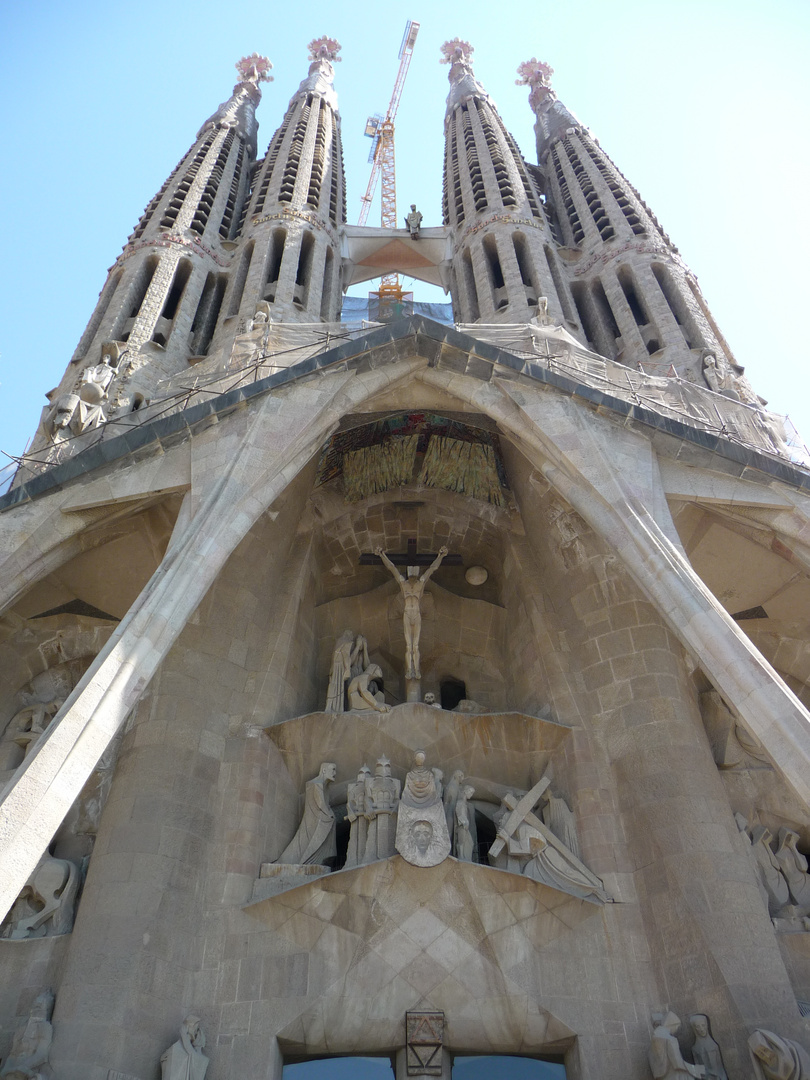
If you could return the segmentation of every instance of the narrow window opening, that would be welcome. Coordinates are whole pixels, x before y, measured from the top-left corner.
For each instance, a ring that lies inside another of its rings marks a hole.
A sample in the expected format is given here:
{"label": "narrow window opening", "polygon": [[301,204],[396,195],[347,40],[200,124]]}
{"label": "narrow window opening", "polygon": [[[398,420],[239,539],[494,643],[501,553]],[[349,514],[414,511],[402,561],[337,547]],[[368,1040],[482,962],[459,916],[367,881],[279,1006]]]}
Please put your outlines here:
{"label": "narrow window opening", "polygon": [[517,232],[512,234],[512,239],[519,271],[524,288],[527,304],[531,307],[536,306],[538,295],[538,287],[533,277],[531,259],[525,235]]}
{"label": "narrow window opening", "polygon": [[596,307],[613,337],[617,338],[621,335],[605,292],[603,285],[600,281],[595,281],[592,285],[592,293]]}
{"label": "narrow window opening", "polygon": [[599,339],[596,321],[592,308],[591,299],[586,286],[583,282],[574,282],[571,286],[572,295],[579,317],[579,321],[584,331],[591,348],[595,351],[599,351]]}
{"label": "narrow window opening", "polygon": [[650,324],[650,317],[636,287],[635,281],[628,267],[621,267],[617,276],[626,300],[638,327],[644,327]]}
{"label": "narrow window opening", "polygon": [[496,310],[506,307],[509,300],[505,294],[505,283],[500,260],[498,254],[496,241],[494,236],[490,234],[484,238],[483,247],[493,294],[493,300]]}
{"label": "narrow window opening", "polygon": [[268,263],[267,284],[273,287],[266,290],[264,298],[272,301],[275,297],[275,286],[278,281],[288,231],[284,229],[275,229],[272,234],[270,256]]}
{"label": "narrow window opening", "polygon": [[178,308],[192,270],[191,261],[183,259],[179,263],[175,271],[174,277],[162,311],[161,317],[171,321],[175,318]]}
{"label": "narrow window opening", "polygon": [[191,330],[191,347],[192,355],[199,356],[207,354],[219,315],[227,283],[227,274],[216,275],[209,273],[199,302]]}
{"label": "narrow window opening", "polygon": [[306,306],[306,295],[310,280],[315,243],[313,235],[307,231],[302,234],[293,300],[299,306]]}
{"label": "narrow window opening", "polygon": [[155,256],[150,256],[139,269],[130,293],[130,301],[123,309],[117,318],[110,335],[112,340],[120,340],[126,342],[129,338],[134,320],[138,317],[152,281],[158,266],[159,259]]}
{"label": "narrow window opening", "polygon": [[700,347],[703,342],[702,337],[688,306],[672,278],[667,268],[659,264],[652,264],[652,272],[689,349]]}
{"label": "narrow window opening", "polygon": [[621,337],[621,333],[616,321],[611,307],[601,281],[597,279],[592,284],[591,289],[596,309],[601,319],[602,323],[616,342]]}

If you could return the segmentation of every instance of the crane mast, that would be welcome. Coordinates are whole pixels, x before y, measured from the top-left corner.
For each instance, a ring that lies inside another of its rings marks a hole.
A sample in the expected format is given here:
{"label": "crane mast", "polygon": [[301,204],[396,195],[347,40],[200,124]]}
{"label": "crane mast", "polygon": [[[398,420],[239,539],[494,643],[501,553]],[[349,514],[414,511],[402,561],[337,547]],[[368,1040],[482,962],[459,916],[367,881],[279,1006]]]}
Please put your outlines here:
{"label": "crane mast", "polygon": [[[408,20],[399,53],[399,68],[387,111],[384,117],[378,114],[368,118],[365,134],[373,140],[369,156],[372,169],[366,192],[362,199],[362,206],[358,224],[362,226],[366,223],[378,181],[381,180],[381,224],[383,228],[395,229],[397,225],[394,124],[420,23]],[[390,314],[400,306],[406,294],[402,290],[397,272],[382,276],[378,292],[371,293],[370,298],[378,299],[380,315]]]}

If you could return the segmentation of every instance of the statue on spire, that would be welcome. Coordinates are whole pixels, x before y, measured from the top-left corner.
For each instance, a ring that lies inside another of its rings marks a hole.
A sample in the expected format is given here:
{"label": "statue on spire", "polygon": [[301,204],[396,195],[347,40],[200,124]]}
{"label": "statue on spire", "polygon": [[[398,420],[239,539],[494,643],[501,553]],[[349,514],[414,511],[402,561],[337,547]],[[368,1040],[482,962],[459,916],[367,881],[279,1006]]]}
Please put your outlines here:
{"label": "statue on spire", "polygon": [[273,81],[273,77],[268,73],[273,66],[269,59],[254,52],[249,56],[240,59],[235,66],[242,83],[248,82],[256,86],[261,82],[268,82]]}
{"label": "statue on spire", "polygon": [[516,80],[516,85],[527,85],[531,88],[529,98],[530,106],[535,113],[549,106],[558,97],[550,85],[550,79],[554,72],[550,65],[533,57],[529,60],[521,63],[517,68],[517,72],[520,78]]}

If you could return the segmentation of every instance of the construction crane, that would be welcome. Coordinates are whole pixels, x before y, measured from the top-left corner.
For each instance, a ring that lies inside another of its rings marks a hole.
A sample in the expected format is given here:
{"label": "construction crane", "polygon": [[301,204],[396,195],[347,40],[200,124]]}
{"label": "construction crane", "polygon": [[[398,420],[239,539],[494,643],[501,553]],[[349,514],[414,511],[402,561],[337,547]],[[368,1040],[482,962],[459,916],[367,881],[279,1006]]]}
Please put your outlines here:
{"label": "construction crane", "polygon": [[[373,140],[368,160],[373,165],[366,192],[362,199],[362,207],[358,223],[362,226],[366,223],[378,181],[381,175],[381,224],[383,228],[396,229],[397,222],[394,133],[394,124],[420,23],[408,20],[399,53],[399,68],[386,115],[376,114],[368,118],[364,134]],[[378,299],[381,317],[400,310],[406,294],[401,289],[398,273],[390,273],[382,277],[378,293],[370,293],[370,299]]]}

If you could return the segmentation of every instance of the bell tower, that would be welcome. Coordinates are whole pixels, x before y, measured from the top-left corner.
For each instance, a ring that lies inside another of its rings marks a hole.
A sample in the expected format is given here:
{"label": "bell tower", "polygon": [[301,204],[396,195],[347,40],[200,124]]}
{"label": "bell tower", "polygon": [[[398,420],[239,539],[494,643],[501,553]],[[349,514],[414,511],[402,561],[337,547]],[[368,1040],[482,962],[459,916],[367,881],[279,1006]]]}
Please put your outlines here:
{"label": "bell tower", "polygon": [[560,102],[550,83],[553,68],[533,58],[518,67],[518,84],[530,86],[529,103],[535,114],[539,171],[547,206],[554,221],[576,311],[585,339],[601,354],[656,375],[679,374],[700,379],[707,353],[723,366],[734,366],[734,356],[711,314],[695,278],[649,207],[604,151],[595,136]]}
{"label": "bell tower", "polygon": [[261,301],[269,305],[271,319],[301,322],[333,321],[339,318],[341,290],[338,229],[345,221],[345,183],[337,96],[334,89],[334,64],[340,61],[338,41],[324,36],[313,40],[309,45],[310,71],[297,90],[257,172],[246,213],[234,277],[226,303],[228,317],[250,318]]}
{"label": "bell tower", "polygon": [[457,38],[442,45],[443,63],[449,64],[450,89],[445,116],[445,159],[443,204],[444,222],[453,228],[453,269],[451,290],[456,318],[464,322],[524,322],[534,315],[539,297],[545,297],[555,321],[562,321],[564,313],[554,280],[559,274],[553,251],[553,240],[536,183],[511,134],[506,129],[493,100],[475,76],[472,67],[473,46]]}
{"label": "bell tower", "polygon": [[[260,82],[271,80],[269,60],[254,53],[236,63],[239,79],[231,96],[204,122],[190,148],[146,208],[122,252],[111,269],[93,313],[60,384],[50,397],[71,435],[79,435],[92,426],[135,409],[153,397],[158,382],[185,369],[189,359],[209,353],[228,280],[233,244],[249,188],[256,151],[256,107],[261,99]],[[49,414],[38,440],[53,436],[54,413]],[[87,383],[97,386],[88,398]]]}

